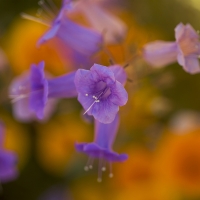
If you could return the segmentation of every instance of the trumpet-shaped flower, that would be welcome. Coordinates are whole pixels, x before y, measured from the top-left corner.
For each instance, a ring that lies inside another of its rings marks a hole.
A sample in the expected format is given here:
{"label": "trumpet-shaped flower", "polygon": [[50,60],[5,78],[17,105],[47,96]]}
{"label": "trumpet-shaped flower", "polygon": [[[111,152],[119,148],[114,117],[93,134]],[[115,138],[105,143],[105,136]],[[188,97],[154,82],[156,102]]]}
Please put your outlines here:
{"label": "trumpet-shaped flower", "polygon": [[92,55],[100,50],[102,41],[102,37],[101,34],[91,29],[85,27],[73,22],[67,17],[67,13],[71,8],[71,1],[63,1],[63,6],[60,11],[58,15],[51,25],[50,24],[50,29],[42,36],[38,42],[38,46],[49,40],[55,38],[59,40],[63,45],[80,53],[87,56],[91,56]]}
{"label": "trumpet-shaped flower", "polygon": [[76,89],[74,84],[74,80],[75,72],[70,73],[56,78],[49,79],[49,80],[45,77],[44,68],[44,62],[40,62],[37,67],[34,63],[31,67],[31,71],[20,77],[11,84],[10,90],[11,98],[13,98],[14,106],[14,113],[16,117],[23,121],[29,121],[37,117],[39,119],[47,119],[52,113],[54,109],[55,105],[55,99],[60,98],[69,98],[76,97],[77,95]]}
{"label": "trumpet-shaped flower", "polygon": [[113,176],[111,166],[112,162],[120,162],[124,161],[129,157],[125,154],[119,154],[113,151],[112,148],[113,143],[115,139],[119,124],[119,117],[117,114],[113,122],[109,124],[105,124],[98,122],[100,121],[95,120],[95,133],[94,142],[90,143],[82,143],[76,144],[76,147],[77,151],[82,152],[88,155],[89,157],[88,163],[85,167],[86,171],[92,168],[92,164],[95,157],[99,159],[99,162],[98,181],[101,182],[102,171],[106,171],[106,163],[108,162],[110,166],[110,172],[109,176],[111,177]]}
{"label": "trumpet-shaped flower", "polygon": [[2,124],[0,124],[0,182],[7,182],[12,180],[16,178],[18,174],[16,167],[17,161],[17,157],[15,153],[11,151],[6,150],[3,148],[4,142],[4,128]]}
{"label": "trumpet-shaped flower", "polygon": [[94,29],[100,32],[105,32],[105,41],[109,43],[114,43],[118,42],[122,39],[123,39],[126,33],[127,29],[127,28],[124,22],[117,17],[112,14],[104,9],[100,2],[92,0],[79,0],[75,5],[71,12],[75,12],[73,11],[79,12],[83,14]]}
{"label": "trumpet-shaped flower", "polygon": [[194,30],[190,24],[183,25],[182,23],[181,23],[176,26],[175,31],[175,35],[176,41],[174,42],[155,41],[144,46],[144,48],[143,55],[145,60],[150,64],[157,67],[166,65],[174,62],[177,60],[178,62],[183,68],[186,72],[193,74],[200,72],[200,68],[198,58],[200,54],[200,47],[199,36],[195,30]]}
{"label": "trumpet-shaped flower", "polygon": [[89,115],[93,115],[95,119],[102,123],[111,123],[114,119],[119,109],[119,106],[125,105],[128,99],[128,95],[122,84],[117,80],[124,82],[125,73],[119,74],[117,73],[116,66],[109,68],[98,64],[94,64],[90,70],[86,70],[82,69],[77,70],[74,81],[78,94],[78,99],[84,108],[86,113]]}

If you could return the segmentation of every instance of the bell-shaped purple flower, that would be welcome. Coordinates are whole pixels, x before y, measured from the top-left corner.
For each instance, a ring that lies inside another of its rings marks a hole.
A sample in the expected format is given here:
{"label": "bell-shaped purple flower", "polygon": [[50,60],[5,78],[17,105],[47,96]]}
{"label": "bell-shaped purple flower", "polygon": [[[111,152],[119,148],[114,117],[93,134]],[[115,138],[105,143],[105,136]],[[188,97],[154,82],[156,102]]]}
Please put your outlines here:
{"label": "bell-shaped purple flower", "polygon": [[186,72],[193,74],[198,73],[200,72],[200,68],[198,58],[200,54],[200,47],[199,36],[195,30],[194,30],[190,24],[183,25],[182,23],[181,23],[176,26],[175,31],[175,35],[176,41],[174,42],[154,41],[156,42],[149,43],[144,46],[143,55],[144,59],[150,64],[153,66],[157,67],[164,66],[171,63],[175,62],[177,60],[178,62],[183,68]]}
{"label": "bell-shaped purple flower", "polygon": [[117,114],[113,122],[108,124],[100,123],[99,121],[95,120],[95,133],[94,142],[90,143],[77,143],[76,146],[77,151],[82,152],[88,155],[89,159],[87,164],[85,168],[86,171],[92,168],[92,164],[95,157],[99,159],[99,169],[98,180],[100,183],[101,179],[102,171],[106,171],[106,164],[108,161],[110,168],[110,175],[108,176],[112,177],[113,176],[111,166],[112,162],[120,162],[124,161],[129,157],[125,154],[119,154],[113,151],[112,148],[113,143],[115,139],[119,124],[119,117]]}
{"label": "bell-shaped purple flower", "polygon": [[95,119],[102,123],[111,123],[114,119],[119,109],[119,106],[125,105],[128,99],[128,95],[122,83],[118,81],[119,78],[121,82],[125,82],[124,81],[125,74],[123,72],[121,75],[117,73],[116,67],[106,67],[98,64],[94,64],[90,70],[86,70],[82,69],[77,70],[74,81],[78,94],[78,99],[84,108],[86,114],[93,115]]}
{"label": "bell-shaped purple flower", "polygon": [[99,33],[93,30],[78,24],[74,22],[68,18],[67,13],[70,8],[69,9],[70,2],[68,1],[63,1],[63,6],[61,10],[56,18],[51,25],[49,30],[42,36],[38,42],[38,45],[40,45],[51,39],[56,39],[60,42],[62,43],[62,47],[66,46],[65,47],[86,56],[90,56],[94,54],[100,50],[102,42],[102,35]]}
{"label": "bell-shaped purple flower", "polygon": [[18,173],[17,169],[16,168],[17,160],[17,156],[14,152],[6,150],[3,148],[4,142],[4,128],[2,123],[0,123],[0,182],[4,183],[15,179],[17,177]]}
{"label": "bell-shaped purple flower", "polygon": [[62,98],[70,98],[78,96],[75,87],[74,80],[75,72],[70,73],[56,78],[52,78],[48,80],[45,76],[44,69],[44,62],[40,62],[38,65],[32,64],[30,73],[27,73],[21,77],[16,81],[16,80],[11,84],[10,91],[10,95],[13,99],[14,104],[14,112],[15,116],[23,121],[29,121],[37,117],[39,119],[47,119],[53,111],[55,106],[55,99]]}

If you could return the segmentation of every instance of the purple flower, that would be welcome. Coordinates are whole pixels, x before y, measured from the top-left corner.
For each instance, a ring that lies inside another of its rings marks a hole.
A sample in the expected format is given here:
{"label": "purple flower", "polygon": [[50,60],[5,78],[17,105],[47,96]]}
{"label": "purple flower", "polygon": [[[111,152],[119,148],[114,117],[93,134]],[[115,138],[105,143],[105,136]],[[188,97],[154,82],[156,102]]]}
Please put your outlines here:
{"label": "purple flower", "polygon": [[76,90],[74,82],[75,71],[60,77],[54,78],[48,80],[45,76],[44,69],[44,62],[40,62],[37,67],[34,63],[31,67],[31,71],[20,77],[11,84],[10,91],[10,95],[13,99],[14,105],[14,115],[18,118],[23,121],[30,121],[35,118],[42,119],[47,119],[52,113],[54,109],[56,103],[55,99],[60,98],[70,98],[78,96]]}
{"label": "purple flower", "polygon": [[109,43],[114,43],[118,42],[123,39],[126,33],[127,29],[127,28],[124,22],[122,21],[117,17],[113,15],[109,12],[105,10],[101,4],[102,3],[101,1],[87,0],[79,0],[75,5],[73,9],[71,9],[71,12],[79,12],[83,14],[94,29],[102,33],[105,31],[105,41]]}
{"label": "purple flower", "polygon": [[157,67],[164,66],[171,63],[175,62],[177,60],[178,62],[183,68],[186,72],[193,74],[200,72],[200,68],[199,64],[198,57],[200,54],[200,49],[199,36],[195,30],[194,30],[190,24],[183,25],[182,23],[181,23],[176,26],[175,31],[175,35],[176,41],[174,42],[155,41],[144,46],[143,56],[146,61],[153,66]]}
{"label": "purple flower", "polygon": [[99,159],[99,169],[98,180],[100,183],[101,179],[102,171],[106,171],[106,162],[108,162],[110,166],[110,175],[108,176],[112,177],[113,176],[111,166],[112,162],[120,162],[124,161],[129,157],[125,154],[119,154],[113,151],[112,148],[113,143],[115,139],[119,124],[119,117],[117,114],[113,122],[109,124],[105,124],[98,122],[100,121],[95,120],[95,133],[94,142],[90,143],[82,143],[76,144],[76,147],[77,151],[82,152],[88,155],[89,157],[88,163],[85,168],[86,171],[92,168],[92,164],[95,157]]}
{"label": "purple flower", "polygon": [[128,99],[128,95],[122,84],[118,80],[124,82],[124,77],[126,77],[124,73],[118,74],[115,66],[109,68],[98,64],[94,64],[90,70],[86,70],[82,69],[77,70],[74,81],[78,94],[78,99],[86,111],[84,112],[90,115],[93,115],[95,119],[102,123],[111,123],[114,119],[119,109],[119,106],[125,105]]}
{"label": "purple flower", "polygon": [[4,183],[12,180],[16,178],[18,174],[18,172],[16,168],[17,161],[17,157],[15,153],[11,151],[6,150],[3,148],[4,140],[4,128],[1,122],[0,127],[0,182],[2,182]]}
{"label": "purple flower", "polygon": [[85,27],[73,22],[67,17],[67,13],[70,8],[69,4],[70,5],[71,5],[69,1],[63,1],[63,6],[60,12],[56,18],[50,26],[50,29],[42,36],[38,42],[38,45],[40,45],[51,39],[55,38],[62,43],[62,46],[66,46],[65,47],[73,50],[86,56],[90,56],[94,54],[100,50],[102,42],[102,38],[101,34],[91,29]]}

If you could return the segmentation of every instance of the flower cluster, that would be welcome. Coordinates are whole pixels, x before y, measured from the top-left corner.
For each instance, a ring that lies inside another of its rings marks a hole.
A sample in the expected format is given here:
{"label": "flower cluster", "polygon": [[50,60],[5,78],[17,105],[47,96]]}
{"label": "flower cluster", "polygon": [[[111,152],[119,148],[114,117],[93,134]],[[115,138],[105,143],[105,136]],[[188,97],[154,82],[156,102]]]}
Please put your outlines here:
{"label": "flower cluster", "polygon": [[[112,166],[112,162],[122,162],[128,160],[128,155],[115,152],[113,147],[119,127],[120,115],[119,109],[127,104],[129,96],[125,85],[128,81],[133,82],[139,82],[140,74],[132,61],[115,62],[111,57],[112,54],[106,46],[113,45],[120,45],[125,38],[128,28],[124,22],[106,9],[107,1],[89,0],[80,0],[76,1],[68,0],[63,0],[61,9],[56,13],[52,10],[53,6],[51,1],[49,1],[50,6],[42,0],[38,3],[44,10],[44,20],[40,17],[34,17],[23,13],[22,17],[48,26],[48,30],[40,37],[35,45],[39,48],[49,43],[55,44],[53,46],[60,57],[67,59],[70,57],[73,61],[69,70],[66,66],[66,73],[59,76],[53,75],[46,71],[48,64],[42,59],[38,62],[32,62],[30,69],[12,80],[9,86],[9,96],[13,104],[12,109],[13,115],[15,119],[23,123],[29,123],[33,121],[42,122],[47,122],[54,114],[58,104],[63,99],[71,99],[75,103],[79,103],[83,108],[83,115],[93,119],[89,121],[94,121],[94,141],[89,143],[85,142],[75,143],[76,150],[89,156],[88,161],[84,169],[87,171],[93,168],[95,158],[99,161],[97,182],[102,182],[102,172],[109,168],[109,177],[113,177]],[[185,25],[181,23],[175,27],[175,41],[168,42],[162,41],[151,42],[144,45],[141,54],[131,55],[135,58],[139,56],[150,65],[157,67],[162,67],[177,61],[187,73],[195,74],[200,72],[199,60],[200,52],[199,34],[194,30],[190,24]],[[18,174],[16,167],[17,156],[13,153],[4,149],[4,127],[0,124],[0,182],[5,182],[14,179]],[[107,54],[111,64],[106,64],[100,60],[100,54]],[[129,74],[126,68],[129,64],[134,75],[133,80],[128,78]],[[84,22],[77,21],[73,16],[80,15]],[[155,107],[159,112],[160,106],[162,111],[163,105],[159,106],[156,100]],[[5,62],[0,58],[0,64]],[[135,112],[128,108],[128,112]]]}

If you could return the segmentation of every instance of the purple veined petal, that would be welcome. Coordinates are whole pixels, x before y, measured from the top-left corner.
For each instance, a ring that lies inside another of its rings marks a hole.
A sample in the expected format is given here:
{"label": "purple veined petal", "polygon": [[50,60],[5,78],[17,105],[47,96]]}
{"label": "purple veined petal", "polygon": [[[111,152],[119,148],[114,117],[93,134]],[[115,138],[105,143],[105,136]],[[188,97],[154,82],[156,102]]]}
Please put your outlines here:
{"label": "purple veined petal", "polygon": [[116,81],[115,87],[112,87],[112,93],[109,98],[109,99],[112,103],[117,105],[122,106],[126,104],[128,100],[128,94],[124,88],[121,84],[120,82]]}
{"label": "purple veined petal", "polygon": [[108,85],[112,85],[116,78],[115,77],[113,72],[109,68],[98,64],[94,64],[91,68],[90,70],[92,74],[93,80],[96,81],[103,81],[107,83]]}
{"label": "purple veined petal", "polygon": [[193,55],[184,57],[182,54],[179,54],[177,58],[178,59],[178,63],[182,66],[185,71],[191,74],[195,74],[200,72],[200,68],[199,61],[198,57]]}
{"label": "purple veined petal", "polygon": [[17,157],[15,153],[9,151],[1,150],[0,153],[0,179],[2,183],[7,182],[12,180],[16,178],[18,174],[16,167],[17,159]]}
{"label": "purple veined petal", "polygon": [[152,42],[145,45],[143,49],[143,57],[146,62],[155,67],[162,67],[172,63],[176,61],[177,57],[177,53],[178,51],[176,42],[170,42],[158,41],[154,41],[156,42]]}
{"label": "purple veined petal", "polygon": [[93,83],[94,85],[93,81],[94,82],[92,78],[91,73],[89,70],[79,69],[78,69],[75,75],[74,81],[76,88],[78,92],[84,95],[90,93],[91,88],[93,88]]}
{"label": "purple veined petal", "polygon": [[113,66],[109,66],[109,69],[113,72],[116,79],[118,81],[123,85],[125,85],[127,79],[127,75],[123,67],[119,65],[111,65]]}
{"label": "purple veined petal", "polygon": [[123,39],[127,31],[127,28],[125,24],[122,20],[105,10],[99,3],[99,2],[89,0],[85,1],[81,1],[77,2],[73,10],[83,13],[83,14],[89,22],[94,29],[102,33],[105,31],[105,41],[108,43],[114,43],[118,42]]}
{"label": "purple veined petal", "polygon": [[95,103],[93,107],[88,111],[88,114],[93,115],[95,119],[102,123],[103,123],[107,124],[113,122],[113,119],[114,121],[116,115],[119,110],[119,106],[106,99],[107,100],[102,100],[101,103]]}
{"label": "purple veined petal", "polygon": [[30,110],[34,111],[39,119],[43,119],[44,115],[44,109],[48,99],[48,83],[45,77],[44,70],[44,62],[40,62],[38,66],[36,65],[32,65],[31,67],[30,82],[31,80],[30,86],[31,84],[30,97],[30,102],[29,107],[30,105]]}
{"label": "purple veined petal", "polygon": [[69,19],[68,19],[66,15],[62,14],[60,14],[58,18],[58,20],[57,18],[48,32],[38,41],[38,45],[40,45],[49,40],[54,38],[55,37],[62,41],[66,46],[79,52],[85,55],[91,55],[99,51],[101,47],[102,39],[102,35],[97,32],[93,30],[80,25],[73,22]]}
{"label": "purple veined petal", "polygon": [[55,78],[48,80],[48,86],[49,90],[48,95],[49,98],[68,98],[77,97],[78,94],[77,93],[76,88],[74,83],[75,73],[76,72],[71,72],[71,73]]}

